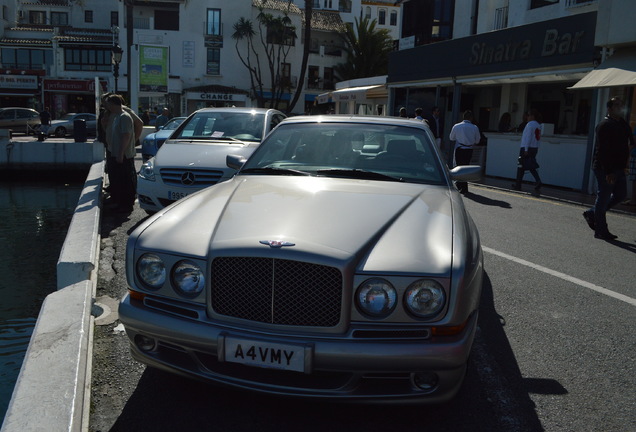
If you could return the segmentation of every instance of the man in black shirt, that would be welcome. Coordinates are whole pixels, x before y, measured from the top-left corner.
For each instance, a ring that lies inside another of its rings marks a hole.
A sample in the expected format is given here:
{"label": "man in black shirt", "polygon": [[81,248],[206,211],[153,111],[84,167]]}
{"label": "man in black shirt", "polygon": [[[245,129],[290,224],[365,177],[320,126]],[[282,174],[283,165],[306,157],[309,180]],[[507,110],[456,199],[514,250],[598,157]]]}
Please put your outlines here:
{"label": "man in black shirt", "polygon": [[629,157],[629,145],[635,143],[630,127],[622,117],[623,111],[623,101],[617,97],[613,97],[607,103],[607,116],[596,126],[596,144],[594,153],[593,168],[598,185],[597,197],[594,207],[583,213],[585,219],[591,229],[595,230],[595,238],[606,240],[612,240],[618,237],[608,231],[606,218],[606,212],[624,199],[627,193],[626,173]]}

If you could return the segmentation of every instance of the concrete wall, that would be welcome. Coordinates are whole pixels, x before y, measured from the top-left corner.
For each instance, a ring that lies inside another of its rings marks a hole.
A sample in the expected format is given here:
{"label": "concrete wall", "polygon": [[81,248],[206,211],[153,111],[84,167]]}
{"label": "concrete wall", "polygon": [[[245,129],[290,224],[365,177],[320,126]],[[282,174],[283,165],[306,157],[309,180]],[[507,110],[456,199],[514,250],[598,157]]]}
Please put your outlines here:
{"label": "concrete wall", "polygon": [[[90,169],[58,261],[57,270],[58,291],[48,295],[43,304],[0,432],[86,431],[89,424],[92,342],[94,319],[91,314],[96,289],[99,254],[102,185],[105,164],[100,158]],[[57,146],[69,150],[72,145]],[[104,148],[99,142],[97,148]]]}
{"label": "concrete wall", "polygon": [[21,141],[2,139],[0,136],[0,168],[7,169],[81,169],[89,168],[94,163],[104,160],[104,147],[102,143],[98,142],[46,141]]}

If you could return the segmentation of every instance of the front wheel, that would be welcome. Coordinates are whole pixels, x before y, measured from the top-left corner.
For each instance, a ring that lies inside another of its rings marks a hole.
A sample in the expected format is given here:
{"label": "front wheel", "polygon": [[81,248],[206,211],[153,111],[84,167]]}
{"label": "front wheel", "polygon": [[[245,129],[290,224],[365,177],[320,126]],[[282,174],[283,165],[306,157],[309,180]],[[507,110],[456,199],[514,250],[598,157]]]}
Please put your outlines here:
{"label": "front wheel", "polygon": [[60,127],[55,130],[55,136],[59,138],[62,138],[66,136],[66,129],[62,127]]}

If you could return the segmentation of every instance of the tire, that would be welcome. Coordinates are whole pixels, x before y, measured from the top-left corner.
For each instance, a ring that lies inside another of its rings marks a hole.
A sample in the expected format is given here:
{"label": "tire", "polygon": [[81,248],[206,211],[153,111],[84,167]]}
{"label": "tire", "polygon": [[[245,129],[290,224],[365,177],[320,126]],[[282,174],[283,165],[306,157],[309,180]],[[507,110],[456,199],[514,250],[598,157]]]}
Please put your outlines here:
{"label": "tire", "polygon": [[55,136],[59,138],[64,138],[66,135],[67,130],[63,127],[57,127],[55,131]]}

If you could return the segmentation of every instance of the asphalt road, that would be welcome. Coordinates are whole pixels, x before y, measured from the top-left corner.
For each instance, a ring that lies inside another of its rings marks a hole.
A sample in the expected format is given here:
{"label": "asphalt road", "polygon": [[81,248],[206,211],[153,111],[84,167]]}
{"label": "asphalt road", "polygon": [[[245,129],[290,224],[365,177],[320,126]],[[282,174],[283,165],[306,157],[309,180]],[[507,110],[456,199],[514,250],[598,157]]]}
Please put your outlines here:
{"label": "asphalt road", "polygon": [[[147,368],[130,359],[128,342],[116,317],[100,318],[95,330],[90,431],[364,431],[636,431],[636,281],[636,217],[619,214],[608,214],[609,229],[620,237],[613,243],[595,239],[581,216],[584,207],[507,191],[470,185],[471,192],[464,200],[480,231],[485,253],[486,276],[481,305],[479,327],[465,382],[457,398],[445,405],[416,407],[341,405],[275,398],[220,388]],[[118,299],[125,293],[124,253],[126,237],[145,215],[138,208],[129,218],[104,214],[98,295]]]}

